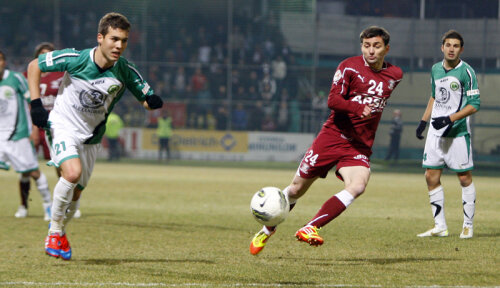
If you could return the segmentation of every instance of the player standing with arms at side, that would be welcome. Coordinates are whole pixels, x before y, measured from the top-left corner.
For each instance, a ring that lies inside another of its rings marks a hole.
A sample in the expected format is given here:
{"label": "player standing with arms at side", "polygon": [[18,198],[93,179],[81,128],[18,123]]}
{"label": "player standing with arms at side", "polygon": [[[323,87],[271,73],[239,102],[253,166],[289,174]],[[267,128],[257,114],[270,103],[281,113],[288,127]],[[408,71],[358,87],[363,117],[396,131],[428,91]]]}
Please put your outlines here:
{"label": "player standing with arms at side", "polygon": [[38,189],[42,197],[44,210],[44,220],[49,221],[50,219],[51,197],[47,179],[45,175],[39,170],[38,163],[34,148],[29,138],[32,130],[32,125],[29,113],[27,100],[29,99],[29,93],[26,79],[22,74],[6,69],[6,58],[4,53],[0,51],[0,169],[8,170],[11,166],[7,163],[10,162],[17,173],[20,173],[20,188],[21,204],[15,214],[15,218],[25,218],[28,214],[28,209],[30,182],[30,177],[34,179]]}
{"label": "player standing with arms at side", "polygon": [[[45,250],[48,255],[66,260],[71,258],[72,251],[67,239],[65,228],[75,212],[80,195],[89,181],[105,129],[106,118],[127,88],[146,109],[157,109],[163,106],[163,100],[156,95],[134,66],[121,56],[127,46],[130,24],[126,17],[118,13],[107,13],[99,22],[97,38],[98,46],[80,51],[69,49],[54,51],[41,55],[30,63],[28,69],[28,80],[32,101],[31,114],[35,125],[46,128],[51,148],[51,164],[61,169],[61,176],[54,189],[51,224],[45,242]],[[49,71],[66,71],[53,109],[49,116],[40,99],[40,74]]]}
{"label": "player standing with arms at side", "polygon": [[442,237],[449,236],[444,211],[444,190],[440,181],[441,174],[445,165],[457,174],[462,190],[463,209],[464,217],[463,228],[459,238],[471,238],[473,234],[473,219],[475,211],[476,190],[472,178],[473,161],[472,157],[471,132],[469,121],[469,116],[477,112],[480,108],[480,95],[477,79],[474,71],[467,63],[460,59],[464,44],[462,36],[456,31],[450,30],[443,35],[441,50],[444,55],[443,61],[433,65],[431,72],[431,96],[421,121],[416,131],[416,137],[423,140],[422,134],[430,118],[433,118],[428,131],[424,150],[422,167],[426,169],[425,176],[435,224],[433,228],[416,236],[421,237],[428,237],[433,236]]}
{"label": "player standing with arms at side", "polygon": [[[402,79],[403,74],[401,69],[384,61],[386,55],[389,51],[389,45],[390,35],[383,27],[371,26],[364,30],[360,35],[362,55],[349,58],[340,63],[335,73],[328,100],[328,106],[331,110],[330,116],[302,160],[296,173],[290,185],[283,190],[288,197],[292,209],[297,201],[318,178],[325,178],[332,167],[336,166],[336,176],[344,181],[344,189],[326,201],[314,217],[303,227],[296,232],[297,239],[314,246],[323,245],[323,239],[318,233],[318,229],[324,226],[341,214],[352,202],[364,192],[370,176],[370,165],[369,158],[372,153],[371,149],[383,110],[393,90]],[[268,239],[275,231],[275,227],[264,227],[254,237],[250,246],[250,253],[256,255],[263,249]]]}

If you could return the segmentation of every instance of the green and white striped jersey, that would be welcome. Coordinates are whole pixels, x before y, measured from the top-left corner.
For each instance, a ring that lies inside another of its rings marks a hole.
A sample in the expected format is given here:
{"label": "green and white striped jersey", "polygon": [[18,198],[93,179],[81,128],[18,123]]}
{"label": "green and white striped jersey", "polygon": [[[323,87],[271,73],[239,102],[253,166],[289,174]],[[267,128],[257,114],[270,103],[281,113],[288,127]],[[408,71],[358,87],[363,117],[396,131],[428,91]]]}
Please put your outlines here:
{"label": "green and white striped jersey", "polygon": [[[473,105],[478,111],[480,107],[480,94],[475,73],[471,66],[461,60],[459,64],[453,69],[448,71],[443,67],[443,62],[439,62],[433,65],[431,75],[432,97],[435,99],[430,120],[437,117],[448,116],[462,109],[467,105]],[[465,117],[444,128],[437,130],[431,125],[429,132],[438,136],[449,137],[457,137],[470,134],[471,133],[469,121],[469,117]]]}
{"label": "green and white striped jersey", "polygon": [[20,73],[19,73],[5,69],[2,80],[0,82],[0,140],[11,140],[16,141],[23,138],[29,137],[31,132],[32,126],[28,106],[29,92],[26,78]]}
{"label": "green and white striped jersey", "polygon": [[65,71],[54,107],[49,116],[49,123],[61,123],[70,130],[74,131],[76,137],[86,144],[95,144],[100,143],[104,134],[106,119],[116,103],[122,96],[126,88],[140,101],[144,101],[147,94],[151,96],[154,92],[140,74],[133,64],[129,63],[125,58],[120,57],[113,67],[105,70],[100,69],[94,62],[94,54],[96,47],[80,51],[73,49],[56,50],[39,56],[39,69],[44,72]]}

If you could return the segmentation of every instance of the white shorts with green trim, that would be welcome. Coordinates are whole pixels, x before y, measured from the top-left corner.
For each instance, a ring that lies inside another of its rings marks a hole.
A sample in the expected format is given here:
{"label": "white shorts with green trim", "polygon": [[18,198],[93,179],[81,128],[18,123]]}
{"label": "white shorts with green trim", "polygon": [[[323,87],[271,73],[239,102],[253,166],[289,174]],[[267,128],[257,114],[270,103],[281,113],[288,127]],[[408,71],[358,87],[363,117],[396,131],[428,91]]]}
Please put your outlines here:
{"label": "white shorts with green trim", "polygon": [[17,173],[24,173],[33,171],[39,168],[35,150],[29,138],[23,138],[16,141],[0,141],[0,169],[9,170],[11,165]]}
{"label": "white shorts with green trim", "polygon": [[445,165],[451,170],[457,172],[462,172],[474,169],[473,165],[472,148],[470,139],[470,135],[466,135],[454,138],[450,137],[442,137],[434,135],[428,132],[424,150],[422,168],[441,169],[445,167]]}
{"label": "white shorts with green trim", "polygon": [[77,184],[82,191],[86,187],[92,173],[98,152],[101,146],[100,144],[85,144],[79,139],[71,134],[71,131],[67,131],[64,129],[58,129],[52,126],[46,135],[47,143],[49,143],[51,159],[46,165],[57,167],[59,167],[64,161],[75,158],[79,158],[82,166],[82,173],[80,179]]}

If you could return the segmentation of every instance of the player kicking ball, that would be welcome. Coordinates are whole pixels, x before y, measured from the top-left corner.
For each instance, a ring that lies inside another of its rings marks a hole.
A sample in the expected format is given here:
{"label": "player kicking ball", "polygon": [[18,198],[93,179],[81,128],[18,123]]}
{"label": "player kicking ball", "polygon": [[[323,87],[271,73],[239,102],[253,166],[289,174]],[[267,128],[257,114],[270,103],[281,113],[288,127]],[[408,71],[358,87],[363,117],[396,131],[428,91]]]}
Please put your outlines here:
{"label": "player kicking ball", "polygon": [[[328,106],[331,110],[331,114],[316,138],[304,156],[290,185],[282,191],[287,195],[290,205],[290,210],[294,207],[298,199],[303,196],[316,179],[326,177],[330,169],[336,167],[335,171],[338,178],[344,181],[344,189],[327,200],[312,219],[295,233],[297,240],[313,246],[323,245],[324,239],[319,235],[318,230],[340,215],[352,202],[364,192],[370,176],[370,155],[377,128],[384,108],[392,92],[402,79],[403,74],[401,69],[384,61],[386,55],[390,49],[389,45],[390,35],[383,27],[371,26],[361,32],[360,37],[362,55],[349,58],[343,61],[336,70],[328,99]],[[270,237],[276,232],[276,226],[271,227],[265,226],[254,237],[250,245],[250,253],[256,255],[262,251]]]}
{"label": "player kicking ball", "polygon": [[[89,181],[104,132],[107,118],[117,101],[121,99],[126,87],[146,109],[157,109],[162,107],[163,101],[154,92],[135,67],[121,56],[127,47],[130,25],[126,17],[118,13],[108,13],[99,22],[97,38],[98,46],[80,51],[72,49],[56,50],[41,55],[28,65],[28,81],[32,102],[31,116],[35,125],[45,129],[50,143],[51,160],[49,164],[60,168],[61,176],[54,189],[53,196],[52,217],[48,234],[45,240],[45,252],[50,256],[70,260],[73,253],[67,239],[66,228],[76,211],[81,193]],[[52,72],[64,70],[65,74],[58,92],[51,115],[43,108],[40,98],[40,77],[42,72]]]}

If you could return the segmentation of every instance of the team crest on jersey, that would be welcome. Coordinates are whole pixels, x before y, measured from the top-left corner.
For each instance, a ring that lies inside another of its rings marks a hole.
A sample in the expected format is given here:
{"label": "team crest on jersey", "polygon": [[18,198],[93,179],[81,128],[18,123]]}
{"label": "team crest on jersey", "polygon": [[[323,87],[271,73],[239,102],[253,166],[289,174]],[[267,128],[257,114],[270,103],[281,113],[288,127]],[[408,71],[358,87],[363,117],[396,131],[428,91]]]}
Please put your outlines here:
{"label": "team crest on jersey", "polygon": [[335,74],[334,75],[333,82],[336,86],[338,82],[342,77],[342,74],[340,70],[337,70]]}
{"label": "team crest on jersey", "polygon": [[436,102],[441,103],[447,103],[450,98],[450,93],[446,88],[442,87],[439,90],[439,92],[437,96],[436,94],[435,100]]}
{"label": "team crest on jersey", "polygon": [[13,95],[13,92],[10,90],[6,90],[4,94],[4,96],[6,99],[10,99]]}
{"label": "team crest on jersey", "polygon": [[389,86],[388,84],[388,89],[393,90],[395,87],[396,81],[392,79],[390,79],[389,81],[388,79]]}
{"label": "team crest on jersey", "polygon": [[107,97],[107,96],[96,90],[92,90],[88,91],[83,90],[80,94],[79,96],[80,102],[83,107],[88,108],[95,109],[103,106]]}
{"label": "team crest on jersey", "polygon": [[113,94],[117,92],[120,88],[120,86],[118,85],[112,85],[108,88],[107,92],[110,94]]}
{"label": "team crest on jersey", "polygon": [[459,84],[456,82],[451,82],[450,85],[451,90],[455,91],[459,89]]}

